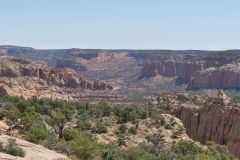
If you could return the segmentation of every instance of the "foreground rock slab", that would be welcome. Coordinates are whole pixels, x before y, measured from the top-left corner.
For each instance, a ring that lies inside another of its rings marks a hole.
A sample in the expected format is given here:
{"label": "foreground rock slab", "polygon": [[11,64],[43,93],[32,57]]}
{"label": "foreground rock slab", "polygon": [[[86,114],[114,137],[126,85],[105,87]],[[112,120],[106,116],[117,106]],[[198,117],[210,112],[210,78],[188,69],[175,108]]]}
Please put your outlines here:
{"label": "foreground rock slab", "polygon": [[[63,160],[68,160],[68,158],[64,155],[57,153],[42,146],[31,143],[21,139],[15,138],[13,139],[16,139],[16,143],[26,152],[26,154],[24,158],[15,156],[12,156],[4,153],[0,153],[0,159],[3,160],[52,160],[56,159]],[[13,138],[13,137],[6,135],[1,135],[0,138],[0,142],[2,142],[4,146],[5,145],[7,144],[8,139]]]}

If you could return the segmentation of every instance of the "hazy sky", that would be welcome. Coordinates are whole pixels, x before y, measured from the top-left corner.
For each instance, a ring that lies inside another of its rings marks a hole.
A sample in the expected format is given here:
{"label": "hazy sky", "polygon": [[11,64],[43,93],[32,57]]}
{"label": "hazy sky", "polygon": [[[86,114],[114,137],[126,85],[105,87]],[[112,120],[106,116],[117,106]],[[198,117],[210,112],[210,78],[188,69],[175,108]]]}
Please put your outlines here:
{"label": "hazy sky", "polygon": [[225,49],[233,49],[240,48],[240,0],[0,0],[0,44],[8,44],[34,47],[39,48],[92,48],[157,49],[208,49],[212,50]]}

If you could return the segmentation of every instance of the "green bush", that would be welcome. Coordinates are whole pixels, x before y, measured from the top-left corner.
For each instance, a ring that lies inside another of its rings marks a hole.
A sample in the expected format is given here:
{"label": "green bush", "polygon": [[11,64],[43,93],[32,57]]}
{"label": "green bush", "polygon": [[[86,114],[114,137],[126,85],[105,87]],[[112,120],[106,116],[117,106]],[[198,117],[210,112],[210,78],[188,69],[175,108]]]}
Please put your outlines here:
{"label": "green bush", "polygon": [[158,117],[156,120],[156,124],[158,124],[162,126],[164,126],[166,123],[165,118],[162,116]]}
{"label": "green bush", "polygon": [[24,157],[25,155],[25,153],[22,148],[20,148],[16,142],[16,140],[14,139],[8,139],[8,142],[6,146],[6,151],[5,151],[6,153],[11,155],[16,156]]}
{"label": "green bush", "polygon": [[118,122],[121,123],[127,123],[129,121],[135,122],[138,117],[137,114],[136,110],[132,108],[128,107],[127,108],[121,109],[116,109],[115,114],[118,118]]}
{"label": "green bush", "polygon": [[34,128],[30,128],[32,129],[26,133],[26,140],[31,141],[29,142],[33,142],[35,143],[42,140],[46,140],[48,137],[48,133],[45,129],[38,127],[32,127]]}
{"label": "green bush", "polygon": [[98,133],[99,134],[103,133],[107,133],[108,129],[107,131],[107,127],[105,127],[102,123],[98,122],[97,122],[94,127],[93,126],[91,131],[94,133]]}
{"label": "green bush", "polygon": [[126,132],[128,129],[126,125],[125,124],[121,124],[118,128],[118,129],[122,135],[123,134],[126,133]]}
{"label": "green bush", "polygon": [[117,150],[117,148],[113,146],[110,146],[106,148],[101,151],[101,156],[102,160],[122,160],[122,157],[120,152],[118,148]]}
{"label": "green bush", "polygon": [[92,160],[96,159],[100,157],[100,148],[96,141],[93,140],[88,136],[87,135],[80,132],[79,131],[75,138],[69,141],[64,142],[64,144],[63,144],[69,151],[71,155],[73,155],[78,158],[82,160]]}
{"label": "green bush", "polygon": [[164,125],[165,129],[170,130],[168,129],[172,129],[172,126],[171,125],[167,123],[167,124]]}
{"label": "green bush", "polygon": [[179,155],[185,155],[183,156],[190,155],[194,155],[198,154],[203,153],[203,149],[199,146],[194,143],[195,142],[189,141],[182,141],[184,140],[180,141],[175,145],[173,147],[173,152]]}
{"label": "green bush", "polygon": [[171,138],[176,139],[180,137],[181,133],[181,131],[174,131],[171,136]]}
{"label": "green bush", "polygon": [[154,156],[148,153],[143,151],[138,148],[131,148],[127,150],[123,153],[123,159],[126,160],[154,160]]}
{"label": "green bush", "polygon": [[77,127],[81,130],[83,131],[90,130],[92,125],[91,123],[92,122],[88,120],[78,119],[77,123]]}
{"label": "green bush", "polygon": [[130,127],[128,131],[130,133],[134,135],[137,134],[137,128],[135,127]]}
{"label": "green bush", "polygon": [[100,103],[99,101],[98,107],[101,113],[101,116],[105,116],[109,117],[110,116],[112,111],[112,107],[107,103],[103,101],[101,101]]}
{"label": "green bush", "polygon": [[79,135],[79,131],[75,129],[69,128],[70,129],[65,129],[63,133],[63,138],[67,141],[75,140],[73,139],[75,138]]}
{"label": "green bush", "polygon": [[154,134],[150,136],[147,136],[146,138],[147,140],[156,146],[161,142],[163,141],[164,136],[160,134]]}

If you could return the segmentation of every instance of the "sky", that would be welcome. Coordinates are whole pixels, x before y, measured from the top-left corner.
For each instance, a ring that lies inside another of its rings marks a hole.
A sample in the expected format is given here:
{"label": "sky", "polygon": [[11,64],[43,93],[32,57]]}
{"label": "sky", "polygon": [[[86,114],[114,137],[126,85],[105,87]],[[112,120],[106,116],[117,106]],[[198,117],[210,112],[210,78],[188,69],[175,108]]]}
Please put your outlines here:
{"label": "sky", "polygon": [[114,49],[196,49],[213,50],[240,49],[240,0],[0,0],[0,45],[13,45],[33,47],[41,49],[72,48],[91,48]]}

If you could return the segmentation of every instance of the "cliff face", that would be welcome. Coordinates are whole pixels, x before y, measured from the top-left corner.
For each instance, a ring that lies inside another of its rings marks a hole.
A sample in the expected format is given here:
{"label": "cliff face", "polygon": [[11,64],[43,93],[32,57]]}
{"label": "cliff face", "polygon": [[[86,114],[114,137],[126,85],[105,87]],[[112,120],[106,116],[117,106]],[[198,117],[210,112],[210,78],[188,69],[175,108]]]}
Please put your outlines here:
{"label": "cliff face", "polygon": [[[45,65],[41,65],[33,63],[30,62],[22,59],[16,59],[2,58],[0,64],[0,77],[11,77],[9,78],[23,77],[27,76],[30,77],[34,77],[39,78],[45,81],[49,85],[54,85],[62,87],[66,87],[75,88],[82,87],[88,89],[98,90],[105,89],[112,89],[112,87],[108,84],[104,82],[101,82],[102,87],[95,85],[94,86],[95,82],[89,82],[84,79],[85,78],[79,77],[78,77],[75,71],[71,69],[66,68],[62,69],[57,69],[51,68]],[[100,83],[97,79],[98,84],[100,85]]]}
{"label": "cliff face", "polygon": [[208,68],[204,70],[194,73],[192,78],[188,86],[189,89],[211,88],[217,88],[221,89],[232,88],[240,88],[240,65],[238,64],[228,64],[218,68],[214,67]]}
{"label": "cliff face", "polygon": [[2,57],[0,60],[0,96],[3,95],[22,96],[25,98],[30,98],[34,97],[41,98],[64,99],[67,100],[77,98],[86,97],[95,95],[95,90],[98,90],[102,92],[111,90],[114,88],[107,83],[103,81],[98,80],[88,81],[82,77],[78,76],[74,70],[66,68],[60,69],[51,68],[46,65],[32,63],[29,61],[21,59],[14,59],[6,57]]}
{"label": "cliff face", "polygon": [[240,158],[240,147],[239,149],[240,143],[240,108],[235,107],[233,106],[229,106],[229,100],[224,93],[220,91],[217,97],[209,98],[204,104],[202,108],[198,109],[194,109],[190,107],[186,106],[181,106],[174,110],[174,114],[180,119],[181,119],[186,129],[188,134],[191,138],[204,144],[208,141],[214,141],[219,144],[228,145],[230,152]]}
{"label": "cliff face", "polygon": [[178,81],[179,82],[188,84],[188,89],[214,88],[220,88],[224,89],[229,88],[240,88],[239,76],[240,70],[240,65],[236,62],[238,62],[239,57],[227,57],[209,56],[204,58],[196,59],[186,59],[186,57],[182,59],[161,60],[155,59],[146,61],[141,65],[142,69],[141,73],[141,77],[153,77],[159,74],[162,76],[171,77],[177,77]]}
{"label": "cliff face", "polygon": [[120,53],[111,53],[101,52],[96,55],[94,54],[89,54],[91,55],[86,54],[71,52],[70,52],[73,57],[70,59],[58,59],[56,63],[56,67],[58,68],[62,68],[66,67],[74,69],[78,71],[85,71],[90,70],[93,68],[100,68],[105,65],[109,63],[114,63],[120,61],[128,60],[130,58],[127,53],[122,52]]}
{"label": "cliff face", "polygon": [[144,77],[151,77],[156,75],[159,74],[163,76],[172,77],[176,77],[176,76],[182,80],[183,81],[189,81],[193,74],[194,73],[197,71],[204,69],[204,68],[208,65],[203,62],[179,62],[173,60],[169,61],[148,61],[143,63],[142,67],[141,76]]}

